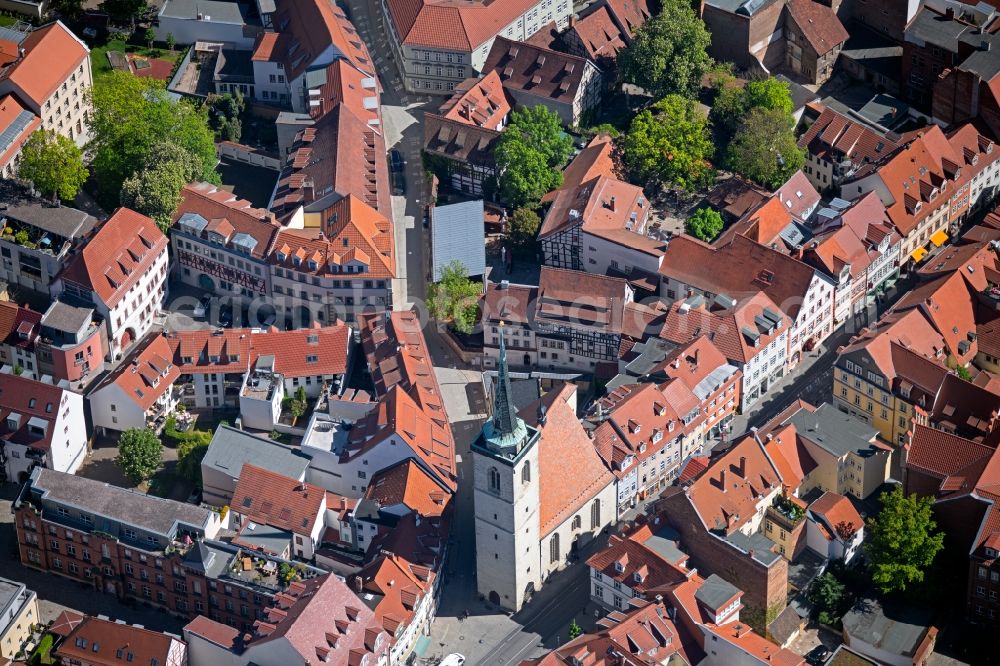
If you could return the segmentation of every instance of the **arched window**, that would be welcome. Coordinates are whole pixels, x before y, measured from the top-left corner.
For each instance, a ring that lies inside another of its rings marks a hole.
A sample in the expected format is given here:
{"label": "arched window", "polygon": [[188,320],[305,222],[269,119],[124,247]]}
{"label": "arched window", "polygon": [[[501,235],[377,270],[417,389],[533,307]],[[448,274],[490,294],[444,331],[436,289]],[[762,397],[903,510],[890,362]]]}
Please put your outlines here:
{"label": "arched window", "polygon": [[559,534],[555,533],[552,537],[550,541],[550,562],[555,562],[559,561],[560,557],[560,551]]}
{"label": "arched window", "polygon": [[581,529],[582,525],[582,520],[580,515],[576,515],[573,519],[571,529],[575,531]]}
{"label": "arched window", "polygon": [[522,479],[522,483],[527,483],[531,481],[531,474],[530,461],[525,461],[524,465],[522,469],[522,473],[521,477]]}
{"label": "arched window", "polygon": [[500,474],[496,467],[491,467],[488,473],[489,481],[489,491],[499,494],[500,493],[501,483]]}
{"label": "arched window", "polygon": [[595,499],[592,504],[591,509],[591,529],[598,529],[601,523],[601,510],[600,499]]}

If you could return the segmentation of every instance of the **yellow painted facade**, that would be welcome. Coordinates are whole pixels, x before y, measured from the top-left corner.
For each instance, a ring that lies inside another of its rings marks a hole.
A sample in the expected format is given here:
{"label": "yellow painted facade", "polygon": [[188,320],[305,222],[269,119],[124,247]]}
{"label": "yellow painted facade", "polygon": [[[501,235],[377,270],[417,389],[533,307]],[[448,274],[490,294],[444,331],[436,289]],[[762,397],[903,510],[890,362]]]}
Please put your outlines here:
{"label": "yellow painted facade", "polygon": [[[40,624],[37,598],[34,592],[27,591],[27,598],[21,601],[21,605],[14,612],[14,616],[10,618],[6,629],[0,636],[0,661],[7,659],[13,659],[32,634],[32,626]],[[2,621],[8,621],[8,618],[3,618]]]}
{"label": "yellow painted facade", "polygon": [[854,374],[848,373],[839,367],[834,369],[833,394],[834,404],[853,415],[870,424],[879,431],[879,435],[883,440],[899,447],[905,440],[905,433],[910,429],[910,421],[914,413],[914,406],[890,391]]}

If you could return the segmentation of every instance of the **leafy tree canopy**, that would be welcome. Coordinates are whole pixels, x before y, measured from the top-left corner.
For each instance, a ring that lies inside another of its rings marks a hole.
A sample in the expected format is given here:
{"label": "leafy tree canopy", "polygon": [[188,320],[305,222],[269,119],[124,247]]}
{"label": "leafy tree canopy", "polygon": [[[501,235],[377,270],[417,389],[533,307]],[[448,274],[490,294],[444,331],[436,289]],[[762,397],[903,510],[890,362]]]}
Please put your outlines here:
{"label": "leafy tree canopy", "polygon": [[872,566],[872,580],[883,593],[900,592],[912,585],[923,581],[926,572],[943,546],[943,533],[937,530],[932,514],[932,499],[914,494],[907,496],[899,486],[881,496],[883,506],[877,517],[869,518],[866,551]]}
{"label": "leafy tree canopy", "polygon": [[712,154],[713,150],[705,116],[697,109],[694,102],[679,95],[672,94],[665,97],[635,117],[624,140],[623,149],[625,166],[634,178],[641,181],[658,180],[685,189],[693,189],[705,183],[712,173],[711,165],[708,161]]}
{"label": "leafy tree canopy", "polygon": [[618,55],[618,66],[622,80],[637,85],[656,97],[672,94],[693,96],[700,86],[703,74],[712,66],[712,60],[706,52],[712,40],[710,34],[688,0],[665,0],[660,14],[646,22],[636,33],[632,44]]}
{"label": "leafy tree canopy", "polygon": [[210,95],[207,100],[209,111],[209,122],[218,139],[237,142],[241,139],[242,125],[241,117],[247,107],[243,95],[237,91],[236,93],[226,93],[222,95]]}
{"label": "leafy tree canopy", "polygon": [[106,196],[116,198],[125,180],[148,165],[155,145],[162,143],[172,143],[198,158],[201,167],[197,176],[201,179],[218,182],[214,168],[217,161],[213,133],[208,125],[206,110],[197,109],[187,101],[176,102],[168,98],[162,82],[115,71],[103,78],[101,84],[92,88],[93,110],[89,122],[92,135],[93,167],[102,191]]}
{"label": "leafy tree canopy", "polygon": [[541,218],[535,211],[529,208],[522,207],[515,210],[510,219],[510,238],[512,246],[517,250],[525,254],[533,254],[536,248],[536,239],[541,223]]}
{"label": "leafy tree canopy", "polygon": [[558,115],[539,105],[513,112],[511,121],[498,141],[494,156],[498,170],[501,197],[514,207],[537,203],[545,193],[562,185],[562,175],[557,169],[564,164],[572,149],[572,139],[563,131]]}
{"label": "leafy tree canopy", "polygon": [[132,428],[121,434],[118,446],[119,451],[116,462],[123,472],[132,482],[137,484],[150,478],[159,467],[162,461],[162,444],[154,432],[147,428]]}
{"label": "leafy tree canopy", "polygon": [[688,233],[697,238],[707,242],[713,240],[722,230],[724,222],[721,216],[717,211],[707,207],[698,209],[687,221],[685,225]]}
{"label": "leafy tree canopy", "polygon": [[731,170],[770,189],[776,189],[805,164],[804,151],[798,147],[793,131],[793,121],[790,115],[780,110],[758,108],[751,111],[733,137],[728,147],[727,162]]}
{"label": "leafy tree canopy", "polygon": [[51,130],[37,130],[28,139],[22,147],[18,173],[21,178],[32,182],[37,189],[44,194],[67,201],[73,200],[88,176],[88,169],[84,166],[82,153],[72,140]]}
{"label": "leafy tree canopy", "polygon": [[181,191],[185,184],[198,179],[202,173],[202,164],[199,158],[173,143],[159,143],[151,149],[147,165],[124,181],[121,188],[120,198],[122,204],[154,219],[163,231],[169,227],[175,210],[181,199]]}
{"label": "leafy tree canopy", "polygon": [[447,322],[456,330],[462,333],[470,333],[475,325],[478,308],[478,301],[481,289],[480,285],[470,280],[464,264],[456,259],[443,268],[440,279],[428,287],[428,308],[431,314],[440,321]]}
{"label": "leafy tree canopy", "polygon": [[741,88],[732,76],[721,75],[717,84],[717,93],[712,109],[711,118],[716,128],[728,137],[736,132],[744,118],[754,109],[781,111],[791,117],[793,106],[790,90],[786,83],[773,78],[750,81]]}

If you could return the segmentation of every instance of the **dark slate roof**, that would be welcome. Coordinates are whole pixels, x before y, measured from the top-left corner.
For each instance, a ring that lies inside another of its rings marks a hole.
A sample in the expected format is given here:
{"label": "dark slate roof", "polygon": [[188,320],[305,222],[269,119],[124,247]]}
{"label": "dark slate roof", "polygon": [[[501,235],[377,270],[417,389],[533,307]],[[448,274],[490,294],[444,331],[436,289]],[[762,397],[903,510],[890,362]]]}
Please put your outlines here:
{"label": "dark slate roof", "polygon": [[842,619],[844,632],[854,638],[872,645],[894,655],[912,657],[931,625],[932,611],[907,605],[881,605],[876,599],[864,599],[855,605]]}
{"label": "dark slate roof", "polygon": [[33,492],[42,496],[42,501],[58,505],[71,506],[95,515],[94,528],[100,528],[101,522],[97,517],[102,517],[152,533],[172,537],[178,523],[202,528],[208,525],[212,514],[210,510],[190,504],[161,498],[90,479],[43,468],[36,468],[32,475],[31,486]]}
{"label": "dark slate roof", "polygon": [[872,439],[879,433],[875,428],[840,411],[830,403],[825,403],[812,412],[802,409],[795,413],[789,420],[795,427],[798,435],[816,444],[838,458],[852,451],[858,452],[869,449]]}
{"label": "dark slate roof", "polygon": [[290,478],[301,479],[309,463],[308,457],[290,448],[266,438],[259,437],[227,425],[221,425],[214,434],[209,447],[202,462],[203,466],[211,467],[235,479],[239,478],[243,465],[248,462]]}
{"label": "dark slate roof", "polygon": [[696,599],[710,609],[717,611],[721,609],[735,596],[742,592],[733,585],[715,574],[713,574],[706,578],[701,586],[694,595]]}
{"label": "dark slate roof", "polygon": [[88,234],[99,221],[85,212],[74,208],[53,205],[40,199],[31,197],[26,189],[8,180],[0,180],[0,218],[7,217],[55,234],[67,239],[82,237]]}

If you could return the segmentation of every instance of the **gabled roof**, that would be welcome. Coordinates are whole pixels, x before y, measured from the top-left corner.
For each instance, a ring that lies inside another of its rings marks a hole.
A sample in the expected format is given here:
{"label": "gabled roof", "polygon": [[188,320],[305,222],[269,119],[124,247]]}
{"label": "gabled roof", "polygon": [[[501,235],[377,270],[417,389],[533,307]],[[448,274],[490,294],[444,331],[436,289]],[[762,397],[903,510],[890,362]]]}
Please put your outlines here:
{"label": "gabled roof", "polygon": [[143,666],[154,664],[166,665],[171,663],[171,657],[178,658],[175,648],[183,647],[178,637],[127,624],[94,617],[86,616],[66,637],[55,651],[56,656],[65,661],[80,661],[97,666],[101,664],[131,663]]}
{"label": "gabled roof", "polygon": [[424,149],[455,161],[494,167],[493,151],[500,135],[498,131],[447,118],[433,113],[424,113]]}
{"label": "gabled roof", "polygon": [[426,567],[412,563],[396,554],[387,552],[380,555],[366,565],[355,577],[355,584],[360,586],[359,592],[374,612],[377,621],[388,634],[394,636],[403,628],[413,621],[417,607],[423,597],[432,587],[436,573]]}
{"label": "gabled roof", "polygon": [[626,46],[625,36],[614,20],[608,5],[602,5],[595,10],[578,20],[569,28],[569,32],[575,33],[577,39],[591,60],[598,62],[603,58],[615,59],[620,51],[624,50]]}
{"label": "gabled roof", "polygon": [[408,46],[427,47],[469,52],[483,45],[530,9],[534,0],[494,0],[487,2],[475,0],[457,3],[450,0],[391,0],[387,4],[390,19],[401,43]]}
{"label": "gabled roof", "polygon": [[577,97],[580,86],[584,84],[584,75],[588,67],[594,67],[593,63],[584,58],[551,50],[525,42],[518,42],[498,35],[483,66],[484,73],[496,69],[506,89],[520,90],[540,99],[548,99],[570,104]]}
{"label": "gabled roof", "polygon": [[[331,664],[335,666],[359,666],[367,655],[370,663],[377,663],[388,651],[390,640],[372,611],[357,597],[339,577],[330,574],[291,584],[284,592],[275,596],[274,604],[264,611],[265,619],[255,621],[253,633],[244,652],[248,661],[256,661],[257,646],[283,641],[302,658],[303,662]],[[265,656],[262,650],[260,660]]]}
{"label": "gabled roof", "polygon": [[893,308],[893,312],[904,312],[911,309],[918,309],[928,320],[945,341],[947,352],[963,366],[975,357],[978,349],[976,339],[976,323],[977,297],[974,291],[961,272],[954,272],[949,275],[924,284],[909,291]]}
{"label": "gabled roof", "polygon": [[[392,279],[396,274],[394,237],[392,223],[383,215],[353,195],[347,195],[323,211],[324,222],[320,228],[297,229],[284,229],[277,234],[269,262],[290,271],[318,276],[350,277],[359,272],[367,279]],[[348,270],[349,266],[363,266],[364,270]]]}
{"label": "gabled roof", "polygon": [[590,557],[585,564],[591,568],[629,588],[642,592],[681,582],[687,578],[687,571],[681,566],[675,566],[637,540],[625,536],[611,535],[607,546]]}
{"label": "gabled roof", "polygon": [[356,68],[373,76],[375,70],[364,42],[340,7],[335,4],[321,0],[275,0],[276,9],[272,19],[278,38],[266,38],[255,52],[255,58],[283,63],[286,78],[290,83],[321,58],[323,65],[335,58],[346,58]]}
{"label": "gabled roof", "polygon": [[[740,235],[736,235],[729,244],[716,248],[685,235],[678,235],[669,242],[659,271],[660,275],[711,293],[722,294],[738,299],[761,290],[792,319],[797,316],[816,271],[815,269],[799,260]],[[704,266],[712,266],[713,271],[705,271]]]}
{"label": "gabled roof", "polygon": [[512,108],[512,103],[503,87],[499,73],[495,70],[490,70],[480,78],[467,79],[456,86],[454,94],[438,109],[442,116],[453,121],[497,131],[510,113]]}
{"label": "gabled roof", "polygon": [[118,209],[96,232],[88,242],[70,261],[60,275],[61,279],[91,291],[111,310],[151,268],[161,254],[167,251],[168,241],[152,219],[124,207]]}
{"label": "gabled roof", "polygon": [[0,145],[0,167],[6,166],[20,150],[25,141],[41,125],[41,118],[28,109],[19,101],[15,95],[9,94],[0,98],[0,132],[5,138],[4,143]]}
{"label": "gabled roof", "polygon": [[825,55],[847,41],[849,34],[832,9],[812,0],[791,0],[785,5],[788,12],[817,55]]}
{"label": "gabled roof", "polygon": [[842,114],[831,107],[825,107],[820,115],[799,139],[798,145],[808,150],[812,155],[836,164],[845,158],[857,166],[884,158],[899,146],[899,137],[895,134],[880,132],[871,126]]}
{"label": "gabled roof", "polygon": [[[67,391],[51,383],[39,381],[30,377],[15,374],[11,372],[0,373],[0,439],[15,444],[26,446],[39,451],[49,451],[57,434],[61,439],[65,434],[55,432],[56,422],[64,408]],[[76,433],[71,434],[78,441],[85,437],[84,433]]]}
{"label": "gabled roof", "polygon": [[[540,538],[546,536],[613,482],[614,477],[601,460],[569,401],[576,390],[575,384],[564,384],[561,388],[552,390],[537,403],[524,408],[518,415],[531,427],[539,430],[538,453],[539,505],[538,509]],[[544,423],[540,422],[539,411],[540,406],[545,406]],[[568,482],[567,474],[571,474],[573,482]]]}
{"label": "gabled roof", "polygon": [[754,517],[759,502],[781,483],[781,479],[766,455],[762,446],[751,436],[740,441],[722,455],[712,461],[706,471],[688,487],[687,496],[708,530],[729,534],[737,530]]}
{"label": "gabled roof", "polygon": [[652,3],[647,0],[606,0],[605,4],[616,22],[625,33],[629,41],[633,38],[636,31],[655,14]]}
{"label": "gabled roof", "polygon": [[251,329],[202,329],[170,332],[164,335],[170,350],[170,359],[185,373],[216,373],[221,372],[244,373],[253,368],[259,356],[274,356],[273,370],[287,378],[345,374],[347,367],[351,329],[343,323],[330,326],[306,328],[287,331]]}
{"label": "gabled roof", "polygon": [[24,56],[9,65],[0,72],[0,80],[6,80],[13,84],[37,106],[41,107],[89,56],[89,48],[60,21],[56,21],[32,30],[20,44],[25,51]]}
{"label": "gabled roof", "polygon": [[244,516],[251,521],[306,536],[311,535],[318,521],[323,521],[321,511],[324,506],[325,492],[322,488],[263,468],[247,462],[243,466],[233,494],[232,510]]}
{"label": "gabled roof", "polygon": [[842,495],[828,491],[812,502],[808,508],[809,513],[824,523],[831,538],[840,538],[838,527],[843,524],[854,531],[864,527],[864,521],[849,499]]}
{"label": "gabled roof", "polygon": [[364,498],[375,503],[381,508],[400,507],[426,517],[441,515],[447,504],[453,489],[442,483],[411,459],[406,459],[393,466],[380,471],[373,476],[364,493]]}
{"label": "gabled roof", "polygon": [[126,358],[92,390],[93,394],[115,385],[125,397],[135,403],[143,413],[150,409],[157,400],[170,390],[180,375],[180,369],[174,364],[171,349],[163,335],[153,333],[131,350]]}
{"label": "gabled roof", "polygon": [[[210,220],[226,220],[233,228],[234,234],[245,234],[256,241],[248,255],[256,259],[261,259],[268,253],[273,239],[279,227],[273,216],[267,210],[255,208],[248,201],[235,197],[232,193],[207,182],[185,184],[181,192],[181,201],[174,214],[173,228],[177,229],[178,221],[186,215],[197,215],[202,223],[203,230]],[[233,238],[229,238],[226,247],[232,247]]]}

